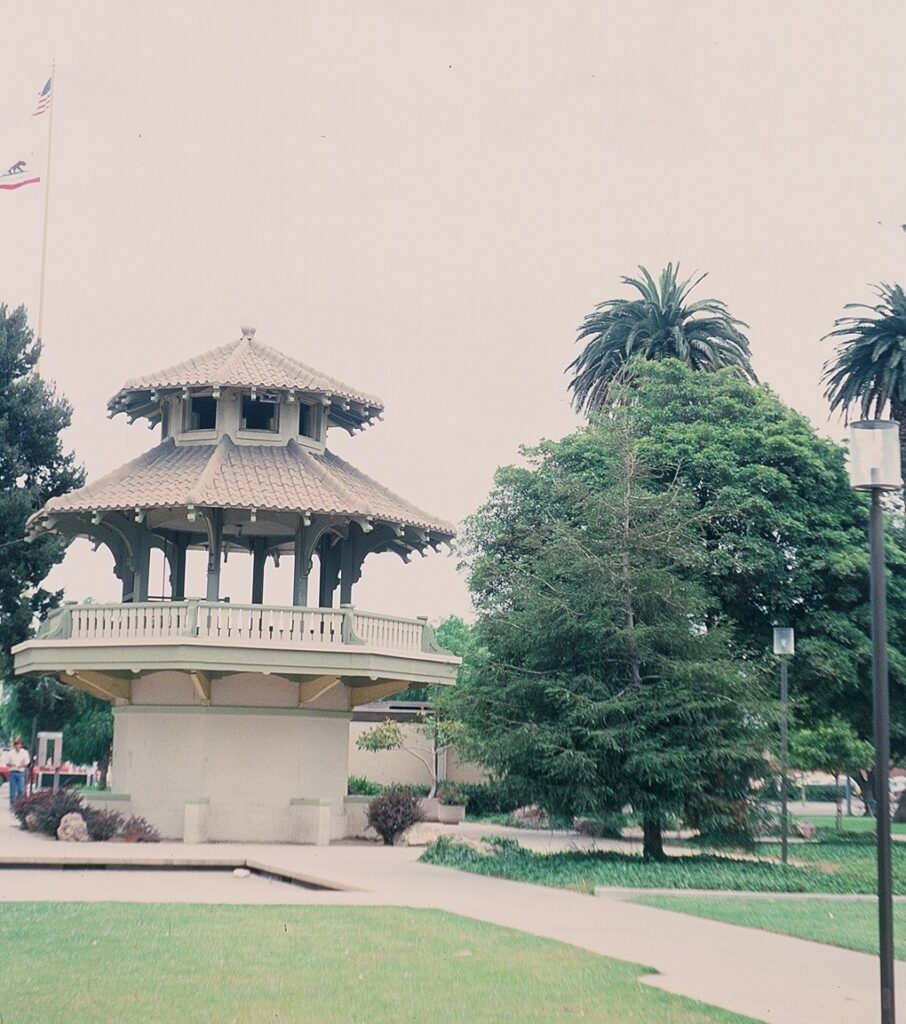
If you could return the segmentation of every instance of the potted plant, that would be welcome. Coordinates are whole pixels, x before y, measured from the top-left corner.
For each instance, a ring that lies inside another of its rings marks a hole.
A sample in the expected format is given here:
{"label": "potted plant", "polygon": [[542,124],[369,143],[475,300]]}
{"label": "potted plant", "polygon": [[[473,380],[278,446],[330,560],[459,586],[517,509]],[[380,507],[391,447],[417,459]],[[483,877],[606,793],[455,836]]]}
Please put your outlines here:
{"label": "potted plant", "polygon": [[439,803],[437,810],[437,821],[445,824],[458,824],[464,820],[467,801],[467,796],[459,787],[452,783],[444,782],[437,785],[437,796]]}

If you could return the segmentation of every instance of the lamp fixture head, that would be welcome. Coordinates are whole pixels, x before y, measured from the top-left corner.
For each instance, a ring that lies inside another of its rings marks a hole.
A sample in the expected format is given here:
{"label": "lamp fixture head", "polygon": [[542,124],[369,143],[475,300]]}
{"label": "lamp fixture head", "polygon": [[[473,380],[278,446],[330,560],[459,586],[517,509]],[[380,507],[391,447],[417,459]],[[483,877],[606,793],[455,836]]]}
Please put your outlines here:
{"label": "lamp fixture head", "polygon": [[795,636],[793,627],[785,627],[775,626],[773,629],[773,654],[780,656],[791,656],[795,654]]}
{"label": "lamp fixture head", "polygon": [[850,428],[849,473],[851,486],[857,490],[873,490],[894,491],[902,488],[899,436],[899,425],[896,421],[875,419],[855,421]]}

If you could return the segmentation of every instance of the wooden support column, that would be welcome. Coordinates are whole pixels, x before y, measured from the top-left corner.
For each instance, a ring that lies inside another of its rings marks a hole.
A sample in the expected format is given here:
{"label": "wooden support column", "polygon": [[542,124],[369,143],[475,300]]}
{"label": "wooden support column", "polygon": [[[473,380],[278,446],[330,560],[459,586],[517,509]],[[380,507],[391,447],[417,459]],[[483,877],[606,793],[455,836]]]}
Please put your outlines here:
{"label": "wooden support column", "polygon": [[341,542],[340,561],[340,605],[348,605],[352,603],[352,592],[354,567],[355,543],[353,536],[353,527],[350,527],[350,534],[347,539]]}
{"label": "wooden support column", "polygon": [[169,551],[171,601],[181,601],[185,598],[186,561],[189,538],[188,534],[178,534]]}
{"label": "wooden support column", "polygon": [[264,592],[264,579],[267,554],[266,537],[254,537],[252,541],[253,566],[251,603],[257,605],[263,604]]}
{"label": "wooden support column", "polygon": [[144,602],[148,600],[150,564],[150,539],[144,530],[136,546],[132,600],[136,602]]}
{"label": "wooden support column", "polygon": [[194,686],[196,694],[201,702],[203,706],[209,706],[211,699],[211,681],[207,674],[201,671],[192,669],[189,674]]}
{"label": "wooden support column", "polygon": [[296,528],[294,542],[293,596],[292,601],[293,605],[297,607],[307,606],[308,600],[308,580],[310,569],[310,557],[306,554],[305,535],[306,528],[300,518]]}
{"label": "wooden support column", "polygon": [[61,681],[78,688],[92,695],[112,702],[116,700],[131,702],[131,682],[97,671],[80,670],[60,673]]}
{"label": "wooden support column", "polygon": [[333,596],[338,584],[339,570],[339,552],[336,545],[331,546],[328,535],[322,537],[319,547],[320,562],[319,607],[328,608],[333,607]]}
{"label": "wooden support column", "polygon": [[349,686],[347,696],[348,707],[351,709],[362,704],[371,703],[400,692],[414,684],[402,681],[386,681],[364,686]]}
{"label": "wooden support column", "polygon": [[340,677],[332,676],[324,676],[302,681],[298,684],[298,707],[303,708],[306,704],[316,700],[341,682]]}
{"label": "wooden support column", "polygon": [[205,515],[208,532],[208,555],[206,600],[215,602],[220,600],[219,590],[222,555],[223,512],[219,509],[213,509]]}

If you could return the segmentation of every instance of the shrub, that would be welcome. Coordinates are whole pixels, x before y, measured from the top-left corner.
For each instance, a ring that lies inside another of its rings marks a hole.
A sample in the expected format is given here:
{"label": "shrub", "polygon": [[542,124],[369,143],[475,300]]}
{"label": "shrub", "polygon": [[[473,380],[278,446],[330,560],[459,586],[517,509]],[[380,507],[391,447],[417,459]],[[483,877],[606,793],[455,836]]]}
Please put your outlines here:
{"label": "shrub", "polygon": [[431,788],[428,784],[410,783],[399,783],[395,782],[383,787],[382,792],[389,789],[407,790],[416,797],[428,797]]}
{"label": "shrub", "polygon": [[622,838],[622,830],[627,824],[627,818],[620,810],[610,813],[604,813],[592,816],[576,817],[573,821],[573,828],[578,834],[593,838]]}
{"label": "shrub", "polygon": [[421,820],[422,816],[417,797],[410,789],[394,788],[386,790],[371,801],[368,810],[368,823],[381,837],[385,845],[392,845],[397,837],[410,826]]}
{"label": "shrub", "polygon": [[20,797],[13,806],[13,812],[18,819],[22,828],[32,830],[56,838],[57,830],[62,819],[68,813],[85,813],[82,797],[72,790],[61,789],[56,792],[52,790],[40,790],[29,795]]}
{"label": "shrub", "polygon": [[131,816],[123,822],[119,832],[117,838],[124,842],[137,843],[153,843],[160,842],[160,834],[144,817]]}
{"label": "shrub", "polygon": [[440,803],[444,805],[457,805],[464,806],[468,804],[469,796],[463,787],[453,783],[447,782],[443,782],[438,785],[436,794]]}
{"label": "shrub", "polygon": [[470,816],[482,817],[489,815],[507,814],[519,807],[524,802],[517,798],[505,782],[491,781],[487,783],[474,784],[461,783],[457,786],[466,797]]}
{"label": "shrub", "polygon": [[381,784],[360,776],[349,776],[347,790],[349,796],[371,796],[380,794],[384,788]]}
{"label": "shrub", "polygon": [[71,789],[60,789],[59,791],[43,790],[19,798],[12,809],[22,828],[38,832],[56,838],[61,819],[68,813],[79,813],[84,818],[90,839],[95,842],[117,839],[127,842],[160,842],[160,834],[145,819],[133,816],[125,820],[118,812],[93,808],[84,804],[83,796]]}
{"label": "shrub", "polygon": [[116,811],[93,808],[89,806],[84,808],[81,812],[84,818],[90,839],[94,841],[107,841],[115,837],[123,824],[123,816]]}
{"label": "shrub", "polygon": [[842,779],[839,792],[833,784],[818,784],[806,785],[802,787],[790,785],[789,790],[790,799],[797,799],[800,790],[804,792],[806,800],[820,802],[836,802],[838,797],[843,798],[845,794],[845,786]]}

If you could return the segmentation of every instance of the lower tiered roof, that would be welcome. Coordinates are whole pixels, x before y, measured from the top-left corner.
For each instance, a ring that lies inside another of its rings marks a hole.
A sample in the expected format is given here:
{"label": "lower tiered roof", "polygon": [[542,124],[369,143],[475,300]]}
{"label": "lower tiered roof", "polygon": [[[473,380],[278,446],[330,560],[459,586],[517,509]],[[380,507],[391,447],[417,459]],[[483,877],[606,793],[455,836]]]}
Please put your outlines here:
{"label": "lower tiered roof", "polygon": [[285,446],[238,446],[226,435],[213,445],[177,446],[171,438],[109,474],[80,489],[50,500],[29,522],[30,533],[37,534],[49,527],[48,519],[69,513],[196,508],[249,509],[360,518],[423,529],[434,541],[448,541],[455,533],[453,525],[417,508],[331,452],[317,453],[290,440]]}

